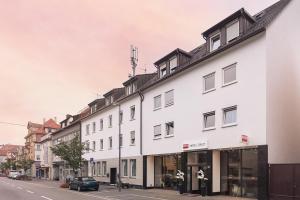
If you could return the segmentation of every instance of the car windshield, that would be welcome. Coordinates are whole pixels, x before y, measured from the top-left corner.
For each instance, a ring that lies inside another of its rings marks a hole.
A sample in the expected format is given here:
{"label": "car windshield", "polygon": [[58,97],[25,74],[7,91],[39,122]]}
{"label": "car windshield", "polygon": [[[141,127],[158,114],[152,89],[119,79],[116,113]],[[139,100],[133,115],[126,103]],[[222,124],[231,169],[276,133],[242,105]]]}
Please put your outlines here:
{"label": "car windshield", "polygon": [[95,179],[91,177],[86,177],[81,179],[83,180],[81,181],[95,181]]}

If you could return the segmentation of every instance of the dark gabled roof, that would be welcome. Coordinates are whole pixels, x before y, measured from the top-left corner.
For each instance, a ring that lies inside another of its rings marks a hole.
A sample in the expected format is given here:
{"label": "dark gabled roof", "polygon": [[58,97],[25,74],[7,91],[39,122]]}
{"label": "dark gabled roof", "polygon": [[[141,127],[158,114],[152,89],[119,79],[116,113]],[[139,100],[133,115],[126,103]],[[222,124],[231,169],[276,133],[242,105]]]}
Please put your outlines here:
{"label": "dark gabled roof", "polygon": [[96,99],[87,105],[90,107],[96,104],[98,108],[99,107],[100,107],[104,105],[105,103],[105,99],[103,98],[99,98],[101,99]]}
{"label": "dark gabled roof", "polygon": [[174,50],[169,53],[163,57],[159,59],[159,60],[154,63],[155,66],[159,65],[161,63],[167,59],[168,59],[174,56],[175,55],[180,53],[188,57],[189,57],[193,56],[189,53],[179,48],[178,48]]}
{"label": "dark gabled roof", "polygon": [[107,97],[111,95],[116,96],[120,96],[124,94],[125,94],[125,88],[123,87],[121,88],[115,88],[111,90],[103,95],[105,97]]}
{"label": "dark gabled roof", "polygon": [[[140,74],[133,77],[132,77],[126,81],[124,82],[123,83],[123,84],[125,87],[129,85],[131,83],[136,81],[139,84],[137,85],[141,85],[143,84],[153,77],[154,75],[155,77],[156,73],[151,73],[147,74]],[[138,87],[137,89],[139,89]]]}
{"label": "dark gabled roof", "polygon": [[219,29],[219,27],[222,27],[231,21],[241,16],[244,16],[247,20],[248,18],[249,22],[254,23],[255,21],[255,19],[247,12],[246,12],[244,8],[241,8],[241,9],[235,12],[229,16],[219,22],[213,26],[209,28],[209,29],[202,33],[203,37],[205,38],[211,33]]}
{"label": "dark gabled roof", "polygon": [[252,17],[255,21],[246,31],[245,33],[232,42],[227,44],[212,52],[207,51],[206,43],[202,44],[188,53],[192,55],[190,60],[186,63],[180,66],[178,66],[174,72],[165,76],[162,79],[156,76],[140,89],[143,90],[147,89],[172,77],[188,69],[193,67],[197,64],[202,62],[240,43],[266,30],[267,27],[284,8],[291,0],[280,0]]}

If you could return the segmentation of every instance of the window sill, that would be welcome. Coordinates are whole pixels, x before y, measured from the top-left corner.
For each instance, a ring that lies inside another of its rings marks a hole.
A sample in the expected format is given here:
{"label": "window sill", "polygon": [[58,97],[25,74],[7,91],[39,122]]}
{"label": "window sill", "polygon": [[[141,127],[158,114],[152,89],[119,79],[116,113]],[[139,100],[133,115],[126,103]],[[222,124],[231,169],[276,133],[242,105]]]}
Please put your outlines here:
{"label": "window sill", "polygon": [[210,128],[205,128],[202,130],[203,132],[208,131],[215,130],[217,128],[213,127],[208,127]]}
{"label": "window sill", "polygon": [[136,175],[135,177],[131,176],[128,178],[132,179],[136,179]]}
{"label": "window sill", "polygon": [[130,146],[135,146],[135,144],[130,144]]}
{"label": "window sill", "polygon": [[169,134],[171,135],[166,135],[163,137],[167,138],[171,138],[174,137],[174,134]]}
{"label": "window sill", "polygon": [[232,124],[227,124],[222,126],[222,128],[224,128],[236,126],[239,124],[236,123],[230,123]]}
{"label": "window sill", "polygon": [[203,91],[203,94],[206,94],[212,92],[216,90],[216,88],[211,89],[206,91]]}
{"label": "window sill", "polygon": [[108,148],[108,150],[112,150],[112,148]]}
{"label": "window sill", "polygon": [[99,151],[104,151],[104,149],[100,149]]}
{"label": "window sill", "polygon": [[98,130],[101,131],[103,131],[103,129]]}
{"label": "window sill", "polygon": [[130,119],[130,121],[134,121],[136,119],[134,118],[132,119]]}
{"label": "window sill", "polygon": [[222,87],[226,87],[227,86],[232,85],[238,82],[237,80],[230,82],[222,85]]}
{"label": "window sill", "polygon": [[158,140],[162,138],[161,136],[157,137],[154,137],[153,140]]}
{"label": "window sill", "polygon": [[157,107],[159,108],[154,108],[153,111],[156,111],[161,109],[161,107]]}

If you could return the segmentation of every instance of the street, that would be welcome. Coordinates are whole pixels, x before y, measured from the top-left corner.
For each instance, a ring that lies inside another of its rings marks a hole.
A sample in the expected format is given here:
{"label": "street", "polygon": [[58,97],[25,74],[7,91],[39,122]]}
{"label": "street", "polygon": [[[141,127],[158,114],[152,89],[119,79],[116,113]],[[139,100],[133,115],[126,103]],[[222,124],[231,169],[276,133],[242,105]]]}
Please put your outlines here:
{"label": "street", "polygon": [[208,197],[202,197],[198,195],[194,195],[190,194],[180,195],[174,191],[168,191],[152,189],[147,190],[133,189],[124,189],[120,192],[117,191],[116,188],[110,187],[102,187],[101,191],[87,191],[83,192],[71,191],[67,189],[63,189],[58,187],[59,184],[56,182],[42,181],[24,181],[12,180],[4,177],[0,177],[0,200],[89,200],[93,199],[108,200],[199,200],[228,200],[233,199],[238,200],[243,198],[231,197],[220,196]]}

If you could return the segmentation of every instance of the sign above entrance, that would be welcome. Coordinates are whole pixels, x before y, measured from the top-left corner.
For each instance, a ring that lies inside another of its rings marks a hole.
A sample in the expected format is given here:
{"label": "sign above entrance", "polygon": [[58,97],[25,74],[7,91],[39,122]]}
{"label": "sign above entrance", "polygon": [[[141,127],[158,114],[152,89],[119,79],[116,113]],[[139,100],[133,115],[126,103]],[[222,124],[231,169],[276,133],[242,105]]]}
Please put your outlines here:
{"label": "sign above entrance", "polygon": [[183,143],[182,147],[183,151],[195,150],[200,149],[206,149],[208,148],[208,144],[207,140],[201,140],[199,141],[188,141]]}

